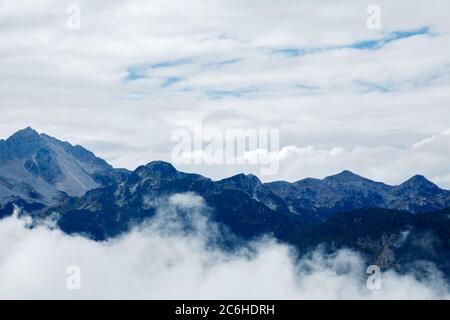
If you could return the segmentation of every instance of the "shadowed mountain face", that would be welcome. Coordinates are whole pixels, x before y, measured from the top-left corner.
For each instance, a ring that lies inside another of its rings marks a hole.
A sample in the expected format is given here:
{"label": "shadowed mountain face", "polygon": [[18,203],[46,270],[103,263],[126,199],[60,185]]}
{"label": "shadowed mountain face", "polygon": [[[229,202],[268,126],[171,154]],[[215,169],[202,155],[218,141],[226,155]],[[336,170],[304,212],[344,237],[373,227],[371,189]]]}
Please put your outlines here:
{"label": "shadowed mountain face", "polygon": [[46,204],[53,204],[66,194],[70,196],[82,196],[87,191],[101,186],[95,175],[111,171],[114,169],[104,161],[96,157],[90,152],[80,146],[73,146],[68,143],[57,140],[44,134],[39,134],[31,128],[27,128],[16,133],[6,140],[0,140],[0,204],[17,199],[21,199],[30,202],[40,202]]}
{"label": "shadowed mountain face", "polygon": [[71,198],[52,210],[61,213],[60,226],[62,230],[68,233],[82,233],[89,234],[100,240],[117,235],[127,230],[130,226],[153,216],[156,210],[164,201],[168,197],[177,193],[194,193],[203,197],[207,205],[213,209],[212,213],[215,221],[225,224],[234,233],[244,238],[251,238],[266,233],[274,233],[281,237],[285,234],[286,224],[286,219],[290,218],[291,222],[298,226],[305,224],[301,217],[293,215],[289,212],[275,212],[246,192],[238,189],[226,188],[219,182],[215,182],[200,175],[178,172],[171,164],[161,161],[155,161],[138,168],[116,183],[103,188],[99,188],[88,192],[80,198]]}

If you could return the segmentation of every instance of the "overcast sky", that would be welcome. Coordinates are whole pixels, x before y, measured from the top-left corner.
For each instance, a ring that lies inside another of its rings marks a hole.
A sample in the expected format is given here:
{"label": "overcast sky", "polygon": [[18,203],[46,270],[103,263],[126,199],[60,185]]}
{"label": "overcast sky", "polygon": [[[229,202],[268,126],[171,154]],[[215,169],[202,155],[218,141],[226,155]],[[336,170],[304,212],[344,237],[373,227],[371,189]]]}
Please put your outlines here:
{"label": "overcast sky", "polygon": [[[266,181],[280,179],[295,180],[309,176],[322,177],[349,169],[370,178],[396,184],[415,174],[423,174],[441,186],[450,188],[450,34],[450,2],[446,0],[424,1],[413,0],[381,1],[222,0],[70,1],[42,0],[38,1],[0,0],[0,137],[5,138],[26,125],[61,139],[85,146],[114,165],[131,169],[156,159],[170,160],[172,131],[181,128],[189,128],[200,123],[206,128],[225,130],[232,128],[274,128],[280,130],[280,174],[261,178]],[[196,171],[216,179],[241,171],[259,173],[251,168],[203,165],[184,169]],[[367,9],[372,4],[381,8],[381,30],[367,29]],[[67,11],[73,4],[80,9],[81,19],[80,29],[68,29],[68,19],[74,16]]]}

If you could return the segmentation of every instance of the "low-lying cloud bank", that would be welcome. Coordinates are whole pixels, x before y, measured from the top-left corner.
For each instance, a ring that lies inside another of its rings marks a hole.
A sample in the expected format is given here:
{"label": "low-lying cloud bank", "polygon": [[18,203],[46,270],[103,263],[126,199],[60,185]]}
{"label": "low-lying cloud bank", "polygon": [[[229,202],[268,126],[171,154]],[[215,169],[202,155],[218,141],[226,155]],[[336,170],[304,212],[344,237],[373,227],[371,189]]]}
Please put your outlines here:
{"label": "low-lying cloud bank", "polygon": [[[121,237],[104,243],[95,242],[80,236],[69,236],[45,224],[31,229],[27,228],[28,220],[15,215],[0,221],[0,299],[29,298],[84,299],[111,299],[115,298],[132,299],[315,299],[441,299],[450,297],[448,287],[436,271],[424,280],[418,280],[412,275],[400,275],[392,271],[381,273],[381,290],[369,290],[366,285],[366,263],[358,254],[349,250],[341,250],[330,255],[317,250],[297,260],[293,249],[270,238],[260,239],[231,252],[212,245],[220,236],[219,228],[209,221],[207,216],[208,210],[200,197],[188,194],[171,196],[165,205],[160,207],[155,218]],[[66,273],[69,266],[78,266],[81,273],[81,290],[68,290],[67,282],[73,274]]]}

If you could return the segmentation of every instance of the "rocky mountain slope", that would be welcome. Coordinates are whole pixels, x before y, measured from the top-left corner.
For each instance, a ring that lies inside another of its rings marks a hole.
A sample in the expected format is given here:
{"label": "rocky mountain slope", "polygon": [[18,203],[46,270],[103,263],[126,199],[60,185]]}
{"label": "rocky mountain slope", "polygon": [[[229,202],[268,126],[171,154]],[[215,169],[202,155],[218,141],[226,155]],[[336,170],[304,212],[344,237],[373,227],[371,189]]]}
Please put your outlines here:
{"label": "rocky mountain slope", "polygon": [[0,204],[20,199],[30,202],[39,202],[45,204],[55,204],[66,195],[76,197],[81,196],[89,190],[100,187],[102,185],[99,181],[101,175],[113,171],[112,167],[89,151],[80,146],[73,146],[66,142],[60,141],[44,134],[39,134],[30,127],[17,132],[5,140],[0,140]]}

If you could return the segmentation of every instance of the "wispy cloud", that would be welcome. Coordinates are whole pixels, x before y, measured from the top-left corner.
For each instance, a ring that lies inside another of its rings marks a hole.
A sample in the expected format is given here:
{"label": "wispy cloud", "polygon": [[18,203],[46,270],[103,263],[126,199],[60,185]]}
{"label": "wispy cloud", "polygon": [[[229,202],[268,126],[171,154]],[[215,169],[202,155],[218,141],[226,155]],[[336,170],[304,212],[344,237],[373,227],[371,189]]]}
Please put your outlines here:
{"label": "wispy cloud", "polygon": [[[439,0],[432,6],[422,1],[378,1],[383,14],[381,31],[367,30],[366,23],[368,3],[352,0],[344,3],[328,0],[312,5],[307,1],[282,0],[280,5],[268,0],[213,2],[175,0],[125,3],[118,1],[79,1],[82,22],[80,30],[68,30],[64,25],[68,12],[55,0],[48,0],[37,8],[30,1],[6,1],[0,11],[5,16],[0,33],[0,66],[4,80],[0,85],[2,98],[0,136],[5,137],[21,127],[32,126],[41,131],[80,144],[95,140],[110,141],[110,149],[92,147],[101,156],[113,160],[114,165],[132,168],[156,158],[169,159],[171,132],[182,124],[205,122],[205,126],[220,130],[231,125],[244,128],[276,127],[280,129],[282,145],[312,145],[317,149],[393,146],[405,149],[413,142],[448,129],[450,92],[448,71],[450,44],[449,1]],[[129,145],[136,152],[124,153],[117,145]],[[205,168],[213,173],[227,171]]]}

